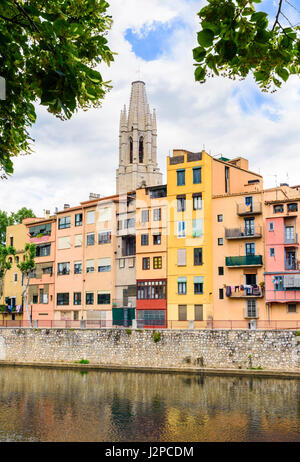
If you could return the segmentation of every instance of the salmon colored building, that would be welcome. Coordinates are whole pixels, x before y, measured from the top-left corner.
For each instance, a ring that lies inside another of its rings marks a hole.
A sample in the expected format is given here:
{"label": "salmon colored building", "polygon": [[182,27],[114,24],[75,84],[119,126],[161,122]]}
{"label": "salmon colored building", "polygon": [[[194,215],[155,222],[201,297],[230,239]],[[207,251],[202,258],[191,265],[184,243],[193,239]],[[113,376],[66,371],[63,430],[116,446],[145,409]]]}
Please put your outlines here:
{"label": "salmon colored building", "polygon": [[112,324],[112,304],[115,297],[115,272],[116,226],[116,207],[115,203],[116,195],[102,199],[95,199],[83,202],[77,207],[65,206],[64,210],[57,213],[55,268],[55,297],[54,320],[71,320],[103,321],[104,327]]}
{"label": "salmon colored building", "polygon": [[143,327],[167,327],[167,214],[168,210],[167,191],[166,185],[138,189],[136,192],[136,284],[137,290],[136,311],[137,325]]}
{"label": "salmon colored building", "polygon": [[[56,252],[56,217],[48,214],[46,218],[32,218],[24,220],[27,227],[27,242],[36,244],[36,256],[35,260],[36,266],[31,275],[29,283],[28,294],[28,303],[30,311],[31,320],[52,320],[54,315],[54,308],[55,286],[54,271]],[[26,311],[24,311],[24,319],[27,319]]]}

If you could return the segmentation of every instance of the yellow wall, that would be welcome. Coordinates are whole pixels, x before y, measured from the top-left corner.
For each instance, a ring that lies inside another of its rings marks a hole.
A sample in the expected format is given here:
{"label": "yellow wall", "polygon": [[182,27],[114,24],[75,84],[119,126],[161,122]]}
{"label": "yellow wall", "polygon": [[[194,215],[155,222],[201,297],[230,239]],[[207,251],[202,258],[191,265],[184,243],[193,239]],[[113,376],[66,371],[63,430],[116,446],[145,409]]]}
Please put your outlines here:
{"label": "yellow wall", "polygon": [[[206,152],[202,151],[202,160],[187,162],[187,151],[173,151],[173,157],[183,155],[184,161],[175,165],[170,165],[170,156],[167,161],[167,178],[168,217],[168,321],[178,320],[178,305],[187,305],[187,320],[194,320],[194,304],[203,305],[203,319],[206,320],[212,313],[212,269],[211,224],[212,170],[212,159]],[[193,219],[203,219],[203,235],[199,237],[193,237]],[[194,294],[194,276],[204,276],[203,294]],[[178,277],[187,277],[187,295],[178,295]],[[186,211],[177,213],[177,202],[176,195],[186,194]],[[202,210],[193,211],[193,194],[202,192]],[[186,248],[186,266],[177,266],[177,249]],[[202,166],[202,183],[193,185],[193,168]],[[177,238],[177,221],[186,221],[186,238]],[[194,266],[194,248],[201,248],[203,253],[203,264],[199,266]],[[177,169],[185,169],[185,185],[177,186]]]}

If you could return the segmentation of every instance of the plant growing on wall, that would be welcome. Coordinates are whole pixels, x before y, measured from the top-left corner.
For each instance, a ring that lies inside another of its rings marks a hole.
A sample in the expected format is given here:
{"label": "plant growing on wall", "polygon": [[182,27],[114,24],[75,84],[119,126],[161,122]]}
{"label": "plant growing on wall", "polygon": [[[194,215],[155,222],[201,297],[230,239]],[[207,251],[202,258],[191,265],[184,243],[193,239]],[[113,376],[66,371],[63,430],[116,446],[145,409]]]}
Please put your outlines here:
{"label": "plant growing on wall", "polygon": [[29,283],[31,274],[35,266],[36,247],[35,244],[30,244],[26,243],[24,251],[23,261],[17,265],[20,270],[22,274],[22,278],[24,282],[24,289],[22,293],[23,298],[29,324],[30,327],[32,327],[29,311],[27,299]]}
{"label": "plant growing on wall", "polygon": [[14,256],[16,252],[15,248],[12,246],[6,246],[0,245],[0,298],[2,298],[4,291],[4,280],[6,272],[10,269],[11,269],[12,263],[12,259]]}

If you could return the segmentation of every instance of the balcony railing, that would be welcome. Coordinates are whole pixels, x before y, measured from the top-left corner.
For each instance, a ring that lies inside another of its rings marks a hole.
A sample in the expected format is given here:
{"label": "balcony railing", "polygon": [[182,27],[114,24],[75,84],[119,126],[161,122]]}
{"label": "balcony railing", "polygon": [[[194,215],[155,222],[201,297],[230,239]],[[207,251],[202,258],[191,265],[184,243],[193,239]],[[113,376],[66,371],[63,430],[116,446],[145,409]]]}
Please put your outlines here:
{"label": "balcony railing", "polygon": [[297,243],[298,245],[298,234],[293,235],[295,236],[286,237],[285,235],[284,239],[284,243],[287,244],[295,244]]}
{"label": "balcony railing", "polygon": [[298,270],[299,268],[299,262],[297,261],[293,262],[285,261],[285,270]]}
{"label": "balcony railing", "polygon": [[260,255],[250,255],[246,256],[240,256],[226,257],[226,266],[228,267],[232,267],[253,266],[262,266],[262,256]]}
{"label": "balcony railing", "polygon": [[261,202],[257,202],[255,203],[247,206],[246,204],[237,204],[237,214],[241,216],[246,215],[262,214],[262,204]]}
{"label": "balcony railing", "polygon": [[227,293],[227,289],[226,288],[226,293],[227,297],[232,298],[259,298],[263,297],[263,291],[261,287],[257,286],[248,286],[242,290],[240,287],[238,289],[237,286],[229,293]]}
{"label": "balcony railing", "polygon": [[250,237],[255,238],[260,238],[262,235],[262,230],[261,226],[257,227],[253,228],[255,229],[241,228],[225,228],[225,238],[228,239],[241,239]]}

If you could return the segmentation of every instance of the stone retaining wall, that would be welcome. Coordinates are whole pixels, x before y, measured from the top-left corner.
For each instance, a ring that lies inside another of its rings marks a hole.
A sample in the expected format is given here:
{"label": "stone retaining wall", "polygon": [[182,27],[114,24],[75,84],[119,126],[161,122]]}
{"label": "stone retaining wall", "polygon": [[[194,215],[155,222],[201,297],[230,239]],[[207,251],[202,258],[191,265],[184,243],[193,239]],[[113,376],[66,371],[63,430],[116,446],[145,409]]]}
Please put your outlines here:
{"label": "stone retaining wall", "polygon": [[0,328],[0,360],[26,362],[68,362],[73,363],[82,359],[86,359],[92,364],[131,366],[137,367],[178,368],[187,369],[193,367],[248,369],[253,368],[261,368],[265,370],[300,371],[300,338],[295,331],[247,330],[154,330],[106,329],[40,329],[18,328]]}

